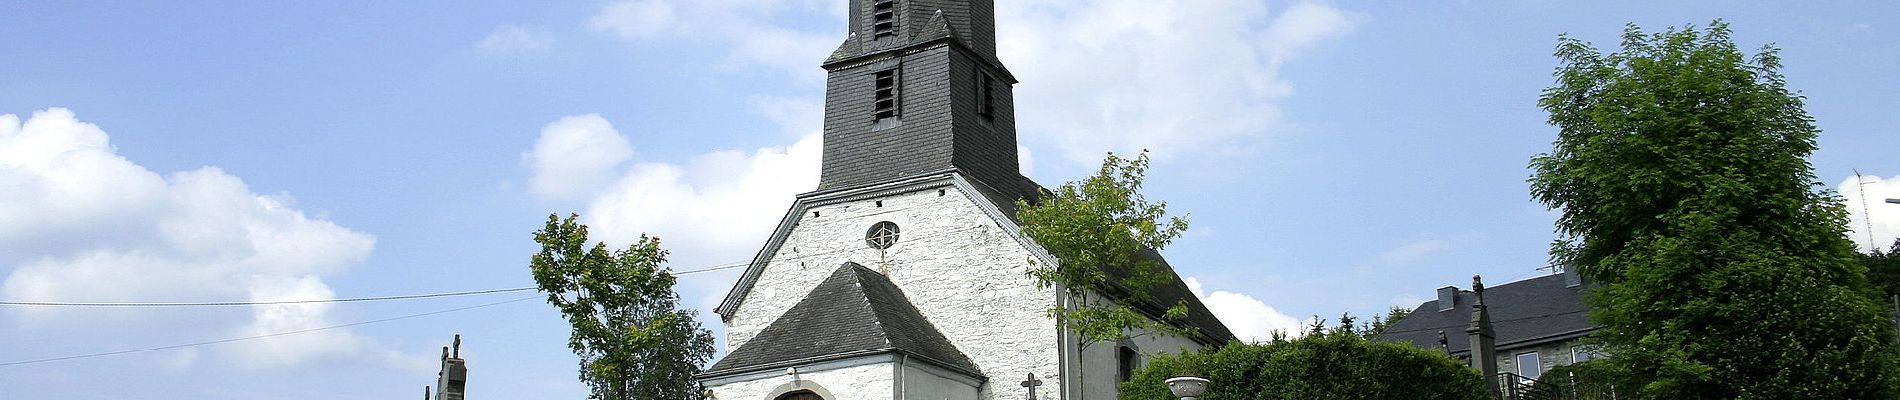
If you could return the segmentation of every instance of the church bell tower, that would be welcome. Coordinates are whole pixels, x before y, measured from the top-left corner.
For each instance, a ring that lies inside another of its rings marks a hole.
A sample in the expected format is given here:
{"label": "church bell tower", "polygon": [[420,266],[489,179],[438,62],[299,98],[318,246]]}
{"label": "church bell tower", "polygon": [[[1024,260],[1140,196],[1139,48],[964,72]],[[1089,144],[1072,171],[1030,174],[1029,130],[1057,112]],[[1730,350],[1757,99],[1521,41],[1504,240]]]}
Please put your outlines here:
{"label": "church bell tower", "polygon": [[1010,197],[1033,196],[1036,185],[1020,176],[1011,88],[1017,81],[996,57],[993,0],[847,0],[850,4],[849,34],[843,43],[822,65],[829,73],[826,98],[823,160],[819,191],[856,187],[953,169]]}
{"label": "church bell tower", "polygon": [[1225,344],[1234,337],[1178,278],[1149,295],[1159,304],[1188,304],[1189,315],[1183,324],[1202,335],[1086,348],[1045,311],[1063,304],[1057,295],[1028,277],[1033,265],[1057,265],[1015,222],[1018,199],[1036,200],[1041,187],[1020,174],[1012,87],[1017,81],[997,58],[993,0],[848,0],[848,31],[842,44],[821,64],[828,71],[820,184],[816,191],[800,194],[716,310],[726,325],[727,353],[695,378],[715,398],[743,400],[808,400],[891,399],[895,400],[1114,399],[1118,365],[1134,365],[1135,354],[1176,353]]}

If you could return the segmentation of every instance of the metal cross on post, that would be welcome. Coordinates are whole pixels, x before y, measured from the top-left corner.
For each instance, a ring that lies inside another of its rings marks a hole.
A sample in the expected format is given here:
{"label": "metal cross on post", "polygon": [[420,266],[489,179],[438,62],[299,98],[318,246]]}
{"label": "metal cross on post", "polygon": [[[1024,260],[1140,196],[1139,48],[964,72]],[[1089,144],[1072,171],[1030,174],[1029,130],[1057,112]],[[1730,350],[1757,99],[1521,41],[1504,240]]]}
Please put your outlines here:
{"label": "metal cross on post", "polygon": [[1026,380],[1021,383],[1022,387],[1026,388],[1028,400],[1036,400],[1036,388],[1044,383],[1037,379],[1032,372],[1028,374]]}

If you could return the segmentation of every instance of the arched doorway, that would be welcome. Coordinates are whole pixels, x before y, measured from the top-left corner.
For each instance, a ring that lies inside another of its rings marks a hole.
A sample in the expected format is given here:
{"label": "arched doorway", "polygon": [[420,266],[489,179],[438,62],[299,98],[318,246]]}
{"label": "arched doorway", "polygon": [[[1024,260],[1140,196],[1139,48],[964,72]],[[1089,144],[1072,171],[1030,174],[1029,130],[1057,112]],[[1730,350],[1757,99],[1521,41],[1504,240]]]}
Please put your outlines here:
{"label": "arched doorway", "polygon": [[810,391],[798,391],[796,392],[786,393],[773,400],[825,400],[822,397],[815,393]]}

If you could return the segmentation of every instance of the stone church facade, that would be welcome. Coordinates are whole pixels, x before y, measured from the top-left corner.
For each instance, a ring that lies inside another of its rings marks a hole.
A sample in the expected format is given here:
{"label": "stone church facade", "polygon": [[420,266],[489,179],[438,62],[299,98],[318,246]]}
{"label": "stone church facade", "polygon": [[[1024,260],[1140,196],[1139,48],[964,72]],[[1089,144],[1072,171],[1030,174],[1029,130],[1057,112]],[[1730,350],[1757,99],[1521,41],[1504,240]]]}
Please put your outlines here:
{"label": "stone church facade", "polygon": [[1136,339],[1082,346],[1077,335],[1063,331],[1045,311],[1066,301],[1053,290],[1037,288],[1027,271],[1056,261],[1021,232],[1014,218],[1016,199],[1036,199],[1042,187],[1019,174],[1011,86],[1017,81],[996,57],[992,0],[848,0],[852,11],[846,41],[821,65],[828,70],[822,175],[817,190],[800,195],[717,311],[727,325],[727,354],[699,377],[716,399],[855,399],[1022,399],[1031,390],[1041,399],[1113,399],[1120,376],[1146,356],[1220,345],[1234,337],[1177,279],[1153,292],[1158,305],[1186,301],[1192,310],[1185,324],[1199,329],[1192,338],[1134,334]]}

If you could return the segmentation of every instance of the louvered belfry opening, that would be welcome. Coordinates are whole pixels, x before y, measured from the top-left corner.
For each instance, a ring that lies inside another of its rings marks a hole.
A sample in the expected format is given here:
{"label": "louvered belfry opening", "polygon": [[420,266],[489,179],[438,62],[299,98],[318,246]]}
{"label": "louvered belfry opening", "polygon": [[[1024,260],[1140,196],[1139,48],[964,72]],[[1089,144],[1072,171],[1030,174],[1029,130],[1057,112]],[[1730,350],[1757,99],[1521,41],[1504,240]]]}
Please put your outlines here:
{"label": "louvered belfry opening", "polygon": [[874,0],[872,8],[872,36],[873,40],[878,40],[883,38],[896,36],[896,0]]}
{"label": "louvered belfry opening", "polygon": [[875,108],[873,122],[877,122],[897,118],[900,114],[898,100],[898,68],[892,68],[875,73]]}

